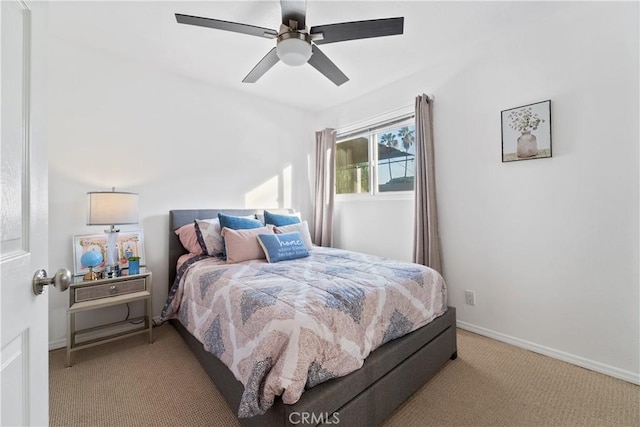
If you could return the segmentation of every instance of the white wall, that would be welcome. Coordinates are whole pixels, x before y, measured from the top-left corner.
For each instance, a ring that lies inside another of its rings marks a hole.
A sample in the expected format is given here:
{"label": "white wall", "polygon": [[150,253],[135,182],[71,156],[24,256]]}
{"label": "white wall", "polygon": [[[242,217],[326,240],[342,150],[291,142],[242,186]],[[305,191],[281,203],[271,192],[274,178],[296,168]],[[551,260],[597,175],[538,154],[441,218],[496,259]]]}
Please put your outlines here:
{"label": "white wall", "polygon": [[[158,317],[166,298],[168,286],[168,213],[170,209],[193,208],[294,207],[308,217],[310,210],[308,155],[313,152],[314,130],[310,115],[281,105],[252,98],[174,75],[107,53],[74,46],[54,38],[50,41],[49,148],[49,247],[50,269],[65,267],[72,269],[72,235],[103,232],[104,227],[86,227],[86,191],[118,189],[140,193],[140,228],[144,230],[146,259],[153,273],[153,313]],[[50,347],[65,345],[68,293],[50,292]],[[78,316],[79,327],[91,326],[100,322],[123,320],[127,309],[121,306]],[[123,226],[123,230],[137,227]]]}
{"label": "white wall", "polygon": [[[459,326],[631,381],[640,382],[639,217],[638,3],[567,3],[566,11],[542,22],[534,22],[466,52],[458,52],[436,69],[429,69],[324,114],[324,125],[340,128],[413,103],[415,96],[422,93],[435,94],[434,110],[437,192],[445,277],[450,288],[449,303],[458,309]],[[395,215],[387,202],[337,202],[336,241],[340,246],[389,256],[390,248],[401,248],[399,254],[411,254],[412,228],[394,227],[392,219],[410,216],[413,203],[394,203]],[[501,164],[501,110],[548,99],[552,100],[553,158]],[[476,306],[464,305],[464,290],[476,291]],[[430,54],[427,49],[410,54]]]}
{"label": "white wall", "polygon": [[[154,314],[159,315],[166,294],[168,209],[208,207],[292,206],[310,215],[308,156],[313,152],[313,130],[326,126],[347,126],[411,104],[422,91],[435,95],[436,176],[445,274],[450,290],[450,304],[457,307],[460,326],[637,382],[640,369],[638,170],[638,3],[567,3],[567,12],[541,22],[533,22],[467,52],[452,52],[449,61],[316,117],[289,108],[192,81],[121,58],[51,40],[49,96],[49,234],[50,270],[72,265],[71,239],[74,234],[99,233],[102,228],[85,226],[85,192],[111,188],[139,192],[147,260],[154,273]],[[387,200],[376,203],[360,200],[336,205],[336,242],[339,246],[407,260],[411,257],[413,203],[409,200]],[[551,98],[554,158],[502,164],[500,160],[500,110]],[[67,295],[50,291],[50,341],[53,346],[64,344]],[[120,320],[124,313],[116,308],[79,320],[86,325],[107,319]],[[464,305],[463,290],[476,291],[476,307]],[[426,49],[407,54],[430,54]]]}
{"label": "white wall", "polygon": [[398,196],[383,195],[377,202],[371,202],[370,198],[359,197],[349,200],[341,196],[335,204],[334,219],[334,246],[364,253],[373,253],[377,255],[408,262],[412,261],[412,241],[414,222],[414,206],[413,197],[404,195]]}

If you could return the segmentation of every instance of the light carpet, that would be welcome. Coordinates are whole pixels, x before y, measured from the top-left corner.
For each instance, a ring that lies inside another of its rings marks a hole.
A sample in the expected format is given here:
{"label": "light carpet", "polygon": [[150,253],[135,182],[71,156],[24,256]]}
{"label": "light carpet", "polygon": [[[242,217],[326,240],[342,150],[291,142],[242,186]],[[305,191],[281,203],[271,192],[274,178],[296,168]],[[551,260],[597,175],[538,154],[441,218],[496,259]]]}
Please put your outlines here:
{"label": "light carpet", "polygon": [[[388,418],[383,427],[435,426],[640,426],[640,390],[638,386],[462,330],[458,330],[458,359],[448,362],[442,370]],[[137,336],[76,352],[73,367],[65,368],[65,349],[50,351],[50,426],[239,426],[237,419],[182,339],[171,325],[165,324],[154,329],[154,343],[149,345],[145,336]]]}

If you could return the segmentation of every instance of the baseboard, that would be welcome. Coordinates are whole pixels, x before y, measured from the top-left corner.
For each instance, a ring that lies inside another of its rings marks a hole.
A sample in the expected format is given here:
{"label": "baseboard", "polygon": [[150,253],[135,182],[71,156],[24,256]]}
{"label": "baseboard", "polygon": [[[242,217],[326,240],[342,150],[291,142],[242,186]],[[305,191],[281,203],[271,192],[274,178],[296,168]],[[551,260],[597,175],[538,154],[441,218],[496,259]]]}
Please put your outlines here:
{"label": "baseboard", "polygon": [[534,352],[560,360],[587,369],[629,382],[640,386],[640,373],[636,373],[624,370],[598,362],[541,345],[514,337],[482,327],[458,320],[456,327],[484,336]]}
{"label": "baseboard", "polygon": [[[82,338],[86,340],[98,338],[101,336],[104,336],[111,333],[124,332],[130,329],[134,329],[139,326],[129,325],[122,325],[118,327],[115,326],[105,331],[97,331],[93,333],[88,333]],[[66,337],[63,337],[49,342],[49,351],[56,350],[56,349],[65,348],[67,344]],[[160,316],[156,316],[152,318],[154,326],[161,324]]]}
{"label": "baseboard", "polygon": [[55,340],[49,342],[49,351],[50,351],[66,347],[66,337],[62,337],[62,338]]}

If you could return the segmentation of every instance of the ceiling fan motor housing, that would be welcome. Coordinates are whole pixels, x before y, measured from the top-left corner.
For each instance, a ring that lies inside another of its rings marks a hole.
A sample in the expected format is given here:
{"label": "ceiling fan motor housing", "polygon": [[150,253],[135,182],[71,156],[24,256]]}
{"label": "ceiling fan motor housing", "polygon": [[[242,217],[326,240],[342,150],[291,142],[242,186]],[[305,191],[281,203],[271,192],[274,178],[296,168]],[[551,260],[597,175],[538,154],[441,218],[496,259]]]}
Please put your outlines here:
{"label": "ceiling fan motor housing", "polygon": [[278,34],[276,50],[278,58],[287,65],[295,66],[299,66],[307,63],[312,54],[311,36],[309,34],[297,31],[290,31]]}

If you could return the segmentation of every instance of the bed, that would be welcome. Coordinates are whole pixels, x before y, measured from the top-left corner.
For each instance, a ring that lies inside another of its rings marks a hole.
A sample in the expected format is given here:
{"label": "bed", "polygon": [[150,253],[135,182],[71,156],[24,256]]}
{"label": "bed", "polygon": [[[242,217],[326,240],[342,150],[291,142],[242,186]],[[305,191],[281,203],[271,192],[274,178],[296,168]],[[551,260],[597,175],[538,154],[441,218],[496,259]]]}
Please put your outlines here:
{"label": "bed", "polygon": [[[390,415],[393,411],[438,372],[447,361],[457,357],[455,322],[455,307],[445,307],[446,311],[428,323],[401,337],[390,340],[371,352],[360,368],[346,375],[326,380],[306,389],[294,404],[285,404],[279,396],[263,414],[240,418],[241,425],[249,426],[333,425],[338,422],[343,425],[377,425]],[[238,414],[246,395],[244,386],[220,359],[205,349],[205,345],[188,330],[177,317],[170,320],[189,346],[233,411]],[[178,272],[176,267],[180,258],[187,253],[174,231],[184,225],[192,223],[195,219],[214,218],[220,212],[238,216],[258,214],[263,210],[239,209],[231,210],[198,209],[194,210],[170,210],[169,251],[169,282],[171,287]]]}

